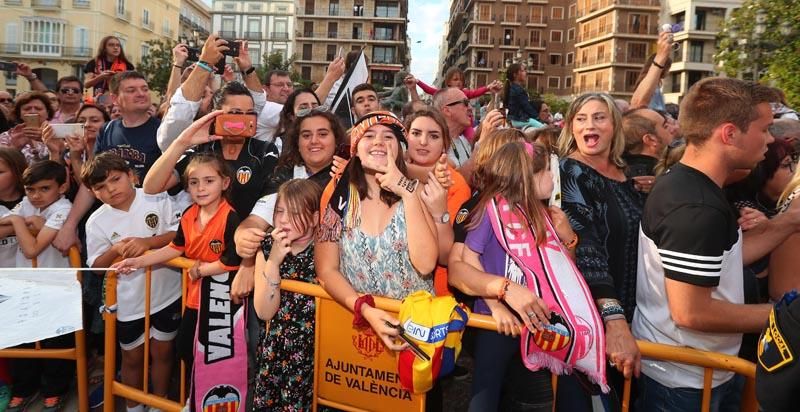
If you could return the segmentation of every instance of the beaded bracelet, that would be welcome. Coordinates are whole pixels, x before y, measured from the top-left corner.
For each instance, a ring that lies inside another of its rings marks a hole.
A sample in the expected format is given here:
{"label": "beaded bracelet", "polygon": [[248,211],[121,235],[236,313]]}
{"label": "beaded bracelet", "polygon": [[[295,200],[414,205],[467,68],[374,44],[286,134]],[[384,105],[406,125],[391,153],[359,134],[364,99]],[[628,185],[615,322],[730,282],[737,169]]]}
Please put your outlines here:
{"label": "beaded bracelet", "polygon": [[578,243],[579,239],[579,238],[576,232],[574,236],[570,241],[566,243],[562,241],[562,245],[564,245],[568,250],[572,250],[575,249]]}
{"label": "beaded bracelet", "polygon": [[357,298],[354,304],[354,313],[353,326],[357,329],[362,329],[370,326],[368,321],[363,316],[361,312],[362,306],[366,304],[374,308],[375,304],[374,297],[371,295],[367,294],[361,296]]}
{"label": "beaded bracelet", "polygon": [[624,318],[624,310],[618,301],[614,300],[610,300],[605,302],[601,305],[600,312],[601,316],[605,321],[612,320],[619,318]]}
{"label": "beaded bracelet", "polygon": [[508,291],[510,283],[509,279],[506,278],[503,280],[503,284],[497,297],[499,301],[504,301],[506,294]]}

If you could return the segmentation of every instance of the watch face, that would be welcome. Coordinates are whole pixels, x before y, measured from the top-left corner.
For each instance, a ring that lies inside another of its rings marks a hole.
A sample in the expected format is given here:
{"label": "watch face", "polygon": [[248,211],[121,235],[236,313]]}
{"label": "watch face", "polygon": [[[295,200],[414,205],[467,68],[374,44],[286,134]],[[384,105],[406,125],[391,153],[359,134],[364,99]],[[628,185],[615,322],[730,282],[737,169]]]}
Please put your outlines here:
{"label": "watch face", "polygon": [[442,215],[441,219],[441,223],[449,223],[450,219],[450,214],[447,212],[446,212]]}

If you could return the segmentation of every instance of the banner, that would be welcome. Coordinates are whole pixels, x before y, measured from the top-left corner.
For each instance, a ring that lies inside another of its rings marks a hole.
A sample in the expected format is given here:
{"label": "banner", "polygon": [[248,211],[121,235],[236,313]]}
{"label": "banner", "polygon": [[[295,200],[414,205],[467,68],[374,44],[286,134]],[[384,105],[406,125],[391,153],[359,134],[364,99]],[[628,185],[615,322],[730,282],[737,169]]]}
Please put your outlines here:
{"label": "banner", "polygon": [[353,314],[334,301],[327,299],[317,299],[316,345],[317,349],[315,363],[316,396],[320,399],[326,400],[364,410],[376,410],[378,404],[380,410],[395,411],[424,411],[425,395],[414,395],[402,387],[397,369],[396,354],[385,347],[380,338],[373,333],[372,329],[357,330],[352,327]]}
{"label": "banner", "polygon": [[0,350],[24,343],[33,342],[73,332],[82,329],[82,315],[81,284],[77,281],[75,269],[40,269],[34,270],[0,269],[0,326]]}
{"label": "banner", "polygon": [[352,103],[351,99],[352,95],[352,90],[358,85],[369,82],[369,70],[367,65],[365,56],[362,49],[361,53],[356,62],[344,76],[342,81],[337,90],[332,90],[331,93],[336,93],[330,106],[330,111],[336,115],[341,121],[344,128],[347,129],[351,128],[357,119],[354,119],[351,111]]}

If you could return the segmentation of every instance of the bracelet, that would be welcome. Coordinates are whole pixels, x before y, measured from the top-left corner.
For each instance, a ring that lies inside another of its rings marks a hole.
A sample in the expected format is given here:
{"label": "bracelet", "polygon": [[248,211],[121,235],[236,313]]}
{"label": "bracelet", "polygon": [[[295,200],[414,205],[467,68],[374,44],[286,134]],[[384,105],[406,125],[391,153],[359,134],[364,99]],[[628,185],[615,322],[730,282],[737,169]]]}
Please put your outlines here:
{"label": "bracelet", "polygon": [[209,73],[213,73],[214,71],[214,69],[206,62],[202,61],[198,61],[196,64],[197,67],[199,67],[204,70],[208,71]]}
{"label": "bracelet", "polygon": [[653,60],[652,64],[662,70],[666,67],[665,66],[658,63],[654,60]]}
{"label": "bracelet", "polygon": [[256,70],[255,66],[252,66],[248,69],[240,72],[244,75],[245,76],[246,76],[252,73]]}
{"label": "bracelet", "polygon": [[566,243],[562,241],[561,244],[569,250],[571,250],[575,249],[578,243],[578,239],[579,239],[577,234],[576,232],[573,238],[573,239]]}
{"label": "bracelet", "polygon": [[262,271],[262,275],[267,282],[271,289],[269,299],[273,299],[275,295],[275,291],[280,287],[281,283],[280,278],[276,283],[271,280],[270,280],[266,273],[266,271]]}
{"label": "bracelet", "polygon": [[173,68],[177,68],[181,70],[183,70],[183,66],[177,65],[178,64],[173,64]]}
{"label": "bracelet", "polygon": [[613,320],[619,318],[624,318],[624,310],[618,301],[614,300],[609,300],[602,304],[600,310],[601,317],[605,320],[603,321]]}
{"label": "bracelet", "polygon": [[626,320],[624,314],[613,314],[615,315],[610,315],[603,317],[604,324],[606,322],[617,320]]}
{"label": "bracelet", "polygon": [[38,77],[36,73],[32,73],[30,77],[24,77],[30,82],[37,79]]}
{"label": "bracelet", "polygon": [[367,320],[362,316],[361,309],[364,304],[366,304],[374,308],[375,304],[374,297],[371,295],[367,294],[361,296],[357,298],[354,304],[354,312],[353,327],[357,329],[362,329],[370,326]]}
{"label": "bracelet", "polygon": [[504,301],[506,295],[508,291],[510,284],[510,280],[506,277],[503,282],[503,284],[497,298],[500,301]]}

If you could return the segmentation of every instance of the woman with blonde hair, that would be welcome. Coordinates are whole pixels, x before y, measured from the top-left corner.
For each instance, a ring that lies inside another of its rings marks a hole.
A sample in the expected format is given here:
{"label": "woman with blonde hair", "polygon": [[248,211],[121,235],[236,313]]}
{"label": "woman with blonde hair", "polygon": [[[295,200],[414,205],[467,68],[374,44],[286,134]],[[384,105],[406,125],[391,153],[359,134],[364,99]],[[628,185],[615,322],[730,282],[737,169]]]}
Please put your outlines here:
{"label": "woman with blonde hair", "polygon": [[[632,319],[636,303],[636,274],[638,254],[638,232],[644,200],[631,181],[626,179],[622,155],[625,145],[621,117],[612,97],[604,93],[587,93],[576,98],[568,108],[558,145],[561,172],[562,206],[580,239],[576,251],[576,263],[586,280],[605,323],[607,356],[610,364],[623,374],[609,373],[609,384],[621,395],[623,377],[638,376],[640,367],[640,353],[628,324]],[[569,410],[587,410],[592,402],[572,377],[559,380],[557,400],[570,402]]]}

